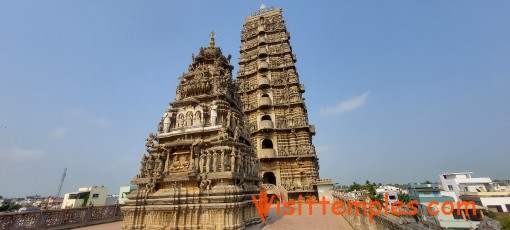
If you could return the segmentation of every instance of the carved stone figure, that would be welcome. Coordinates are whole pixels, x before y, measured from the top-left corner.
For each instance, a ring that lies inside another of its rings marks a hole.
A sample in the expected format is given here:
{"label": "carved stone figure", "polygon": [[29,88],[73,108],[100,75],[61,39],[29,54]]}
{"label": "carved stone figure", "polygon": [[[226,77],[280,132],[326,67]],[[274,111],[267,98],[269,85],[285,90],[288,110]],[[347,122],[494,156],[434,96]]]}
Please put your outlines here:
{"label": "carved stone figure", "polygon": [[163,162],[160,155],[158,155],[155,162],[155,171],[158,173],[162,172],[163,164]]}
{"label": "carved stone figure", "polygon": [[178,115],[177,122],[178,127],[184,127],[185,122],[185,118],[183,114],[182,113]]}
{"label": "carved stone figure", "polygon": [[167,112],[165,112],[163,124],[163,131],[164,133],[168,133],[170,131],[171,125],[171,119],[172,113],[167,110]]}
{"label": "carved stone figure", "polygon": [[202,115],[200,111],[196,111],[194,117],[194,125],[198,126],[202,125]]}
{"label": "carved stone figure", "polygon": [[186,114],[186,119],[185,126],[192,126],[193,124],[193,112],[189,111]]}
{"label": "carved stone figure", "polygon": [[152,173],[154,168],[153,169],[154,163],[152,156],[149,156],[147,162],[146,167],[146,171],[150,174]]}
{"label": "carved stone figure", "polygon": [[142,158],[141,163],[139,177],[143,178],[144,177],[146,176],[146,169],[147,161],[147,157],[145,154]]}
{"label": "carved stone figure", "polygon": [[216,126],[217,119],[218,113],[217,115],[217,110],[218,106],[213,102],[211,109],[211,113],[210,111],[211,117],[210,115],[211,119],[210,122],[212,126]]}

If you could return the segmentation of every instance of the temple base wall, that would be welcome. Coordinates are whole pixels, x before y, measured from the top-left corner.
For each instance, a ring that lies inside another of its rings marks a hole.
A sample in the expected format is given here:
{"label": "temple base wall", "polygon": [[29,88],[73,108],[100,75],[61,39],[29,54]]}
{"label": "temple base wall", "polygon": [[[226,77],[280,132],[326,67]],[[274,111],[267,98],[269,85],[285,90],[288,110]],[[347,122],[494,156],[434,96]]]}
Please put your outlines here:
{"label": "temple base wall", "polygon": [[158,205],[136,206],[127,206],[122,209],[124,217],[123,229],[226,229],[243,229],[249,226],[259,224],[261,221],[253,201],[244,201],[246,202],[230,203],[197,204],[175,205]]}

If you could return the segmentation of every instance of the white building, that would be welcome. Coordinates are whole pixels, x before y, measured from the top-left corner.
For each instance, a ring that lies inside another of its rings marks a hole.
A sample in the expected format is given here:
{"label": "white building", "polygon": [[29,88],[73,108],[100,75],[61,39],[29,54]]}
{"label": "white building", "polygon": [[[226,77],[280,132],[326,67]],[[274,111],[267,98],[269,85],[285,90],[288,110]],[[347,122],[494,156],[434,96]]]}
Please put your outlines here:
{"label": "white building", "polygon": [[127,195],[132,191],[138,188],[137,187],[136,185],[129,185],[131,186],[126,186],[120,187],[118,201],[119,204],[125,204],[125,200],[127,199]]}
{"label": "white building", "polygon": [[322,200],[322,196],[323,197],[327,200],[333,200],[332,194],[333,188],[334,190],[334,185],[331,179],[318,179],[315,183],[317,187],[318,195],[318,200]]}
{"label": "white building", "polygon": [[102,187],[92,186],[93,187],[88,187],[78,188],[78,192],[66,193],[63,200],[62,204],[62,208],[74,208],[85,207],[90,204],[97,206],[104,206],[106,201],[108,188],[103,186]]}
{"label": "white building", "polygon": [[388,199],[388,206],[394,205],[392,204],[397,201],[398,201],[398,193],[401,192],[400,188],[392,186],[386,185],[384,186],[380,186],[376,189],[376,193],[379,194],[381,194],[384,198],[385,202],[386,200],[386,195]]}
{"label": "white building", "polygon": [[464,201],[473,201],[478,205],[483,206],[492,211],[499,212],[510,212],[510,191],[497,191],[492,180],[488,177],[480,177],[478,178],[472,177],[473,172],[462,172],[460,173],[445,173],[440,175],[440,177],[443,189],[448,192],[452,192],[460,199]]}

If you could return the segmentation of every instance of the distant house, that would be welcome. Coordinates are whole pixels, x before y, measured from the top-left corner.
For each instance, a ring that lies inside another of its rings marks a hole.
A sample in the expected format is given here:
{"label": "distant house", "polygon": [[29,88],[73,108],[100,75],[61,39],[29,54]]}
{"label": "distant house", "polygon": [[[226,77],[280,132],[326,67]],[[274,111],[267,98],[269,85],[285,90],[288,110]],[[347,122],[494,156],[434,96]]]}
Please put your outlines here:
{"label": "distant house", "polygon": [[51,208],[57,207],[59,208],[61,207],[63,202],[63,198],[59,198],[51,197],[48,200],[48,207]]}
{"label": "distant house", "polygon": [[118,201],[118,203],[122,205],[125,204],[125,200],[127,199],[127,195],[132,191],[138,188],[137,187],[136,185],[130,185],[128,186],[124,186],[120,187]]}
{"label": "distant house", "polygon": [[[427,221],[439,225],[443,228],[452,229],[475,229],[480,223],[480,219],[483,215],[480,209],[484,207],[477,207],[474,210],[472,207],[468,207],[468,213],[460,212],[461,216],[456,213],[459,208],[463,211],[462,207],[458,207],[458,203],[456,203],[453,197],[445,196],[441,195],[441,190],[437,183],[429,184],[411,183],[408,185],[409,195],[410,199],[418,201],[418,209],[417,218],[421,221]],[[434,216],[429,214],[429,210],[439,212]],[[446,212],[451,212],[453,213],[448,215],[443,212],[443,207]],[[447,202],[451,202],[453,206],[449,205],[443,205]]]}
{"label": "distant house", "polygon": [[503,185],[497,184],[495,185],[490,177],[472,177],[473,172],[462,172],[458,173],[445,173],[440,175],[440,177],[443,189],[448,192],[452,192],[460,199],[464,201],[472,201],[481,206],[485,207],[490,210],[496,212],[510,212],[510,191]]}
{"label": "distant house", "polygon": [[67,193],[65,194],[64,199],[62,203],[62,208],[72,208],[85,207],[90,204],[96,206],[103,206],[106,204],[107,192],[108,188],[103,186],[101,187],[95,186],[87,187],[79,188],[77,192]]}

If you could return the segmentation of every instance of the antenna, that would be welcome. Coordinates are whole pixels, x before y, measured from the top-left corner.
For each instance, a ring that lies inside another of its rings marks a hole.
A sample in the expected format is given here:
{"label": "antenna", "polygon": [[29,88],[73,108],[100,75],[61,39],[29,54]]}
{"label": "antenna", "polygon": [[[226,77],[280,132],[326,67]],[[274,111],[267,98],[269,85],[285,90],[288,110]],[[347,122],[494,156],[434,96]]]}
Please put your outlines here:
{"label": "antenna", "polygon": [[58,191],[57,196],[56,194],[56,198],[59,198],[62,190],[64,180],[66,175],[67,169],[68,168],[65,168],[63,173],[62,176]]}

